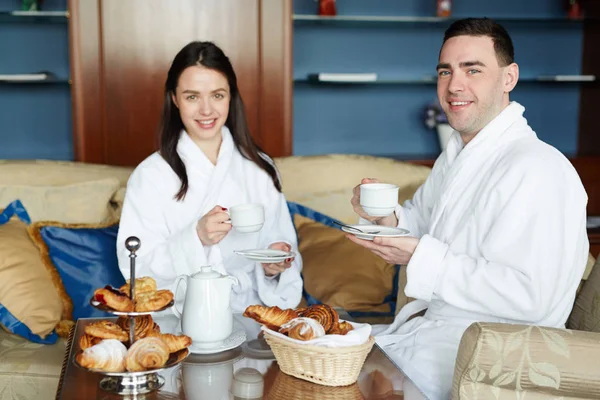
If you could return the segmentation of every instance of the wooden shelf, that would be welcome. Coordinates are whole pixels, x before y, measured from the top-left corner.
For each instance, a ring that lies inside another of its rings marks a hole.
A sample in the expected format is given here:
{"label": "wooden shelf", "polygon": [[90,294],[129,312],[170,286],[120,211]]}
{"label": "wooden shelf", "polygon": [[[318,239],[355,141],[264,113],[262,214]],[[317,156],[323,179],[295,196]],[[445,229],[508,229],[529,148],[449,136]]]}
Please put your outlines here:
{"label": "wooden shelf", "polygon": [[[380,79],[373,81],[322,81],[314,79],[302,78],[294,78],[294,84],[327,85],[410,85],[414,84],[418,85],[437,84],[437,80],[435,76],[429,76],[431,77],[395,79]],[[528,83],[554,83],[558,84],[589,83],[593,83],[598,81],[595,75],[546,75],[535,77],[524,77],[519,79],[519,82]]]}
{"label": "wooden shelf", "polygon": [[69,12],[65,10],[59,11],[0,11],[0,22],[46,22],[67,23],[69,16]]}
{"label": "wooden shelf", "polygon": [[[350,15],[322,16],[311,14],[293,14],[292,18],[294,22],[305,23],[393,23],[446,23],[455,21],[464,18],[459,16],[449,17],[421,16],[392,16],[370,15]],[[519,16],[500,16],[493,19],[507,22],[511,21],[531,23],[536,22],[581,23],[586,19],[571,19],[564,17],[549,17],[529,16],[525,17]]]}

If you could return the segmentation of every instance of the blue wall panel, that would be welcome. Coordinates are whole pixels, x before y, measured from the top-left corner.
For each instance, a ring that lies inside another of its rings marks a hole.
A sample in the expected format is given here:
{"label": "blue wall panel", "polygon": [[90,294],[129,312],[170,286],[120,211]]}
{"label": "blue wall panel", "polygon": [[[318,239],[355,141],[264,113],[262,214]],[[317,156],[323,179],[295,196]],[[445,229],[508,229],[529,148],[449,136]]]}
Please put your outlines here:
{"label": "blue wall panel", "polygon": [[[0,83],[0,158],[13,159],[25,159],[40,158],[66,160],[73,160],[73,148],[70,86],[68,82],[69,76],[69,48],[67,19],[54,18],[52,19],[16,18],[4,16],[0,19],[0,74],[25,74],[47,71],[56,75],[59,83]],[[67,0],[45,0],[43,10],[66,10]],[[0,12],[18,10],[20,5],[20,0],[0,0]]]}
{"label": "blue wall panel", "polygon": [[[294,88],[294,154],[354,153],[384,155],[394,154],[413,158],[430,157],[440,153],[435,133],[426,129],[422,121],[423,108],[436,97],[435,84],[411,84],[319,85],[296,81]],[[576,75],[581,73],[582,23],[563,20],[564,14],[561,2],[550,0],[486,2],[473,0],[454,0],[453,17],[484,16],[496,18],[507,28],[515,43],[515,54],[522,80],[510,97],[526,106],[526,117],[540,138],[569,155],[576,154],[579,105],[579,83],[565,83],[527,82],[541,75]],[[434,76],[443,34],[450,22],[425,23],[421,22],[396,23],[296,21],[294,25],[293,69],[295,81],[306,79],[309,73],[328,72],[332,73],[375,72],[381,80],[419,79]],[[435,1],[407,0],[345,0],[337,2],[338,15],[435,16]],[[316,14],[317,3],[311,0],[294,0],[294,12],[298,14]],[[509,18],[531,18],[514,21]]]}

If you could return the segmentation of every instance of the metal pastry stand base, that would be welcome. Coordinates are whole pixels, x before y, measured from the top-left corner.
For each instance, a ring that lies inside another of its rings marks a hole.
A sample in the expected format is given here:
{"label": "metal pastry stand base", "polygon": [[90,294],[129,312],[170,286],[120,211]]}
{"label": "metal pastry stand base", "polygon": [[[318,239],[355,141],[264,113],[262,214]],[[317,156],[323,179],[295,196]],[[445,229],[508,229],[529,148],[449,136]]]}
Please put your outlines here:
{"label": "metal pastry stand base", "polygon": [[102,390],[121,395],[129,395],[146,394],[159,389],[163,386],[165,382],[164,378],[156,373],[150,373],[150,374],[135,376],[113,376],[105,377],[100,381],[99,386]]}

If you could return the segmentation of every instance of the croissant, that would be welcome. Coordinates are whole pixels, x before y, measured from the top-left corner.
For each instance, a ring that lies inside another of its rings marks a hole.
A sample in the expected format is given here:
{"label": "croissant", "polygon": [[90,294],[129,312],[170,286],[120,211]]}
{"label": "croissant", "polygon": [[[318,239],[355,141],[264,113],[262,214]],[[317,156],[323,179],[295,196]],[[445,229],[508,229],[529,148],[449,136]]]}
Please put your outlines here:
{"label": "croissant", "polygon": [[[136,340],[146,337],[154,329],[155,323],[150,315],[143,315],[134,317],[135,321],[135,336]],[[117,319],[116,324],[129,334],[130,327],[130,317],[121,316]]]}
{"label": "croissant", "polygon": [[[157,285],[155,280],[151,277],[143,277],[135,279],[135,286],[134,288],[137,299],[137,294],[148,292],[152,292],[157,290]],[[128,297],[130,294],[130,280],[128,279],[126,284],[122,286],[119,290],[123,291]]]}
{"label": "croissant", "polygon": [[174,353],[178,351],[188,347],[192,344],[192,340],[189,336],[183,335],[178,336],[171,334],[160,334],[159,338],[166,344],[170,353]]}
{"label": "croissant", "polygon": [[106,305],[111,308],[118,311],[129,312],[134,310],[134,306],[133,303],[125,293],[112,287],[108,285],[102,288],[95,290],[94,295],[94,299],[100,303]]}
{"label": "croissant", "polygon": [[327,333],[332,334],[346,335],[348,332],[354,329],[352,325],[349,322],[345,321],[341,321],[343,322],[338,322],[331,330],[331,331]]}
{"label": "croissant", "polygon": [[324,336],[325,335],[325,331],[322,325],[317,321],[310,318],[301,317],[290,320],[288,323],[282,325],[279,332],[286,335],[291,338],[305,341]]}
{"label": "croissant", "polygon": [[270,307],[259,305],[252,305],[247,307],[243,315],[244,316],[255,320],[272,330],[279,331],[280,326],[299,316],[296,311],[289,309],[281,310],[278,306]]}
{"label": "croissant", "polygon": [[339,321],[339,317],[337,313],[331,306],[324,304],[320,304],[311,306],[302,311],[300,316],[315,319],[322,325],[325,330],[326,334],[329,334],[331,330]]}
{"label": "croissant", "polygon": [[86,349],[75,357],[78,364],[85,368],[102,370],[109,372],[121,372],[125,371],[125,360],[127,353],[127,348],[120,341],[113,339],[106,339],[95,345]]}
{"label": "croissant", "polygon": [[154,337],[146,337],[135,342],[129,349],[125,358],[125,366],[127,371],[134,372],[142,371],[150,369],[154,369],[163,367],[169,359],[169,351],[167,346],[161,339]]}
{"label": "croissant", "polygon": [[84,350],[93,346],[101,342],[103,339],[89,335],[85,334],[83,335],[82,335],[79,341],[80,349]]}
{"label": "croissant", "polygon": [[141,312],[156,311],[161,309],[171,302],[173,300],[174,296],[172,292],[168,290],[157,290],[159,291],[146,292],[137,294],[136,297],[135,311]]}

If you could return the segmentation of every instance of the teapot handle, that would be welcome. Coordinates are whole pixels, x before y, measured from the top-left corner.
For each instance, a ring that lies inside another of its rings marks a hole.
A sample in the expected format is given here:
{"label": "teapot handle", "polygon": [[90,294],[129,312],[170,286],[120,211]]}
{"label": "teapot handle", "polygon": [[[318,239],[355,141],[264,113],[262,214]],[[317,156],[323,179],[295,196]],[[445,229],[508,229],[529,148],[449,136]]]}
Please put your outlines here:
{"label": "teapot handle", "polygon": [[177,300],[178,296],[177,295],[179,291],[179,286],[182,281],[186,282],[185,283],[185,290],[184,294],[187,290],[187,281],[188,275],[181,275],[176,278],[175,283],[175,301],[172,309],[173,313],[177,316],[177,318],[181,319],[182,315],[182,310],[179,310],[177,306],[178,304]]}

